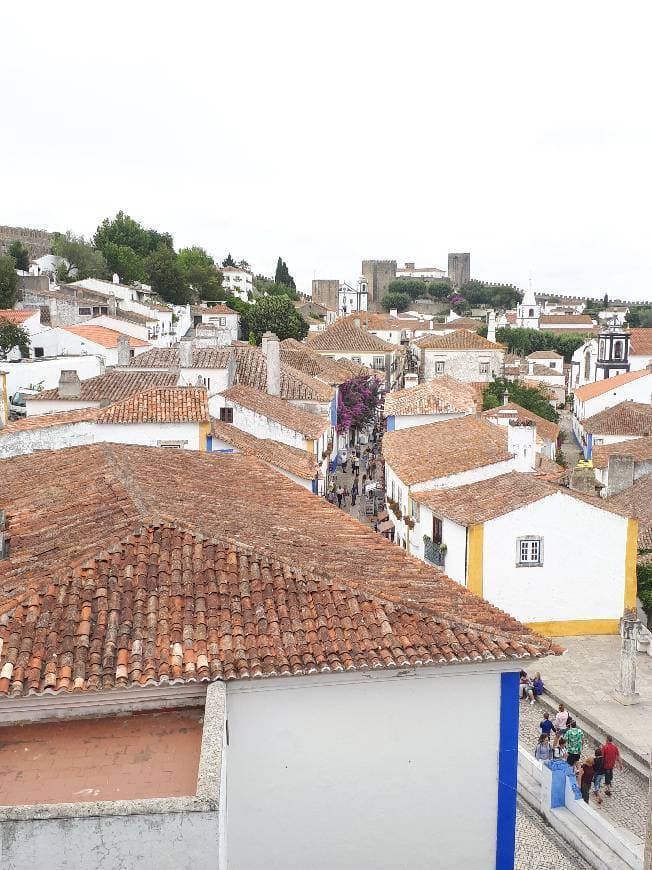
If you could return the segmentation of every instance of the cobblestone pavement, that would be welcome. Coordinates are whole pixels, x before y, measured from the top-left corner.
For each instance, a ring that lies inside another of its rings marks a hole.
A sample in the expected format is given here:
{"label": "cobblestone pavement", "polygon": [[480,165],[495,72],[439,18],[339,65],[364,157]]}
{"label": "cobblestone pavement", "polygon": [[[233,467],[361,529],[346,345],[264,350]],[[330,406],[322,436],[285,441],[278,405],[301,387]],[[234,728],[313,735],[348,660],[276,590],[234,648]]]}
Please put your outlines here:
{"label": "cobblestone pavement", "polygon": [[559,424],[560,428],[565,435],[565,437],[562,448],[568,467],[572,469],[583,456],[572,430],[572,412],[562,409],[559,413]]}
{"label": "cobblestone pavement", "polygon": [[515,870],[589,870],[590,866],[524,801],[519,798],[517,812]]}
{"label": "cobblestone pavement", "polygon": [[[604,795],[603,803],[600,807],[592,800],[591,805],[596,811],[603,814],[614,826],[623,828],[638,838],[644,838],[647,809],[647,782],[635,771],[627,767],[622,771],[615,770],[611,797]],[[520,721],[519,725],[520,739],[525,748],[533,752],[540,733],[539,726],[544,708],[538,703],[532,706],[528,703],[520,702]],[[585,742],[583,756],[587,756],[595,747],[595,742],[588,738]],[[576,709],[568,706],[572,712]],[[576,710],[577,714],[581,715],[580,711]]]}

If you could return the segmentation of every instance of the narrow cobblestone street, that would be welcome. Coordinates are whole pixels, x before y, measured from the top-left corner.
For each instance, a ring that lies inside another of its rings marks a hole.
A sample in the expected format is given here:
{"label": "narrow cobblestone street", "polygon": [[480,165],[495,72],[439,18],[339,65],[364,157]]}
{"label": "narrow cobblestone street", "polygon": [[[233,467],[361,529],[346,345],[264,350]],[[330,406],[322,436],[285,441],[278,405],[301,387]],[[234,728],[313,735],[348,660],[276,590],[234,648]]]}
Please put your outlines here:
{"label": "narrow cobblestone street", "polygon": [[523,800],[519,798],[517,812],[515,870],[589,870],[590,866]]}

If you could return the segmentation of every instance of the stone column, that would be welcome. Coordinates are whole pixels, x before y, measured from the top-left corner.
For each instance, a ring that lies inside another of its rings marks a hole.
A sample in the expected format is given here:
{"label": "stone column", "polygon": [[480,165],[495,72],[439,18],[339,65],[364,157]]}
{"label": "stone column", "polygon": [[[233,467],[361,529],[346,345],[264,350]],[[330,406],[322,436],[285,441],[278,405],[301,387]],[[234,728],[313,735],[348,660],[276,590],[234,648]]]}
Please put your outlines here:
{"label": "stone column", "polygon": [[615,694],[617,700],[624,705],[636,704],[641,698],[636,690],[636,667],[638,621],[636,611],[626,611],[621,622],[621,648],[619,682]]}

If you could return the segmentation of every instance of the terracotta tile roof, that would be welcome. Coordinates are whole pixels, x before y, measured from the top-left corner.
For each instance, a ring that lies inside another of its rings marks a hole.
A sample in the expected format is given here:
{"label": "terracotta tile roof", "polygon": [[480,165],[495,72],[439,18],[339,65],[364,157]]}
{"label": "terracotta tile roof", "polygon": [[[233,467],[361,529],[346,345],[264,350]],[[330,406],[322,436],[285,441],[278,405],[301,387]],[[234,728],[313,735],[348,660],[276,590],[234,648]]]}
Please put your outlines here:
{"label": "terracotta tile roof", "polygon": [[228,443],[244,454],[255,456],[264,462],[293,474],[304,480],[312,480],[321,476],[318,463],[314,456],[301,449],[287,445],[271,439],[261,439],[239,429],[233,425],[214,419],[212,423],[212,435],[217,438]]}
{"label": "terracotta tile roof", "polygon": [[579,327],[585,325],[591,327],[594,325],[591,317],[587,315],[573,314],[563,314],[559,315],[541,315],[538,323],[553,326],[556,324],[577,324]]}
{"label": "terracotta tile roof", "polygon": [[541,351],[537,351],[532,353],[527,356],[527,359],[563,359],[563,357],[554,351],[549,351],[543,350]]}
{"label": "terracotta tile roof", "polygon": [[424,335],[415,340],[414,344],[419,348],[437,350],[485,350],[504,351],[506,346],[492,342],[476,333],[466,329],[460,329],[442,336],[432,335]]}
{"label": "terracotta tile roof", "polygon": [[37,313],[37,309],[25,310],[4,309],[0,309],[0,321],[4,320],[16,325],[20,325],[21,324],[30,317]]}
{"label": "terracotta tile roof", "polygon": [[397,347],[373,335],[363,328],[359,328],[354,325],[353,319],[341,318],[321,332],[317,332],[307,337],[306,344],[312,350],[326,353],[337,352],[385,353],[395,351]]}
{"label": "terracotta tile roof", "polygon": [[385,398],[384,407],[384,413],[385,417],[396,415],[444,414],[449,413],[470,413],[476,411],[477,393],[473,386],[448,376],[442,376],[413,387],[389,393]]}
{"label": "terracotta tile roof", "polygon": [[528,420],[534,422],[536,426],[537,434],[544,440],[551,442],[556,442],[560,432],[560,428],[556,424],[513,402],[508,403],[483,412],[482,415],[487,420],[497,419],[501,417],[509,419],[516,419],[520,421]]}
{"label": "terracotta tile roof", "polygon": [[97,409],[89,408],[83,408],[54,413],[24,417],[7,423],[4,427],[0,428],[0,438],[20,432],[48,428],[80,422],[91,421],[95,419]]}
{"label": "terracotta tile roof", "polygon": [[553,328],[549,326],[541,326],[541,330],[550,333],[557,335],[570,335],[574,334],[583,335],[589,338],[593,335],[597,335],[599,332],[599,327],[579,327],[581,326],[574,327],[570,326],[565,328]]}
{"label": "terracotta tile roof", "polygon": [[595,445],[592,450],[592,461],[595,468],[603,469],[607,467],[609,462],[609,458],[613,456],[623,456],[632,457],[635,462],[642,462],[652,460],[652,436],[629,439],[628,440],[611,444],[601,445]]}
{"label": "terracotta tile roof", "polygon": [[[75,334],[81,338],[95,343],[107,348],[113,348],[117,347],[118,339],[124,336],[118,331],[105,327],[82,324],[80,325],[60,327],[67,331]],[[131,336],[123,335],[128,338],[130,347],[149,347],[149,342]]]}
{"label": "terracotta tile roof", "polygon": [[[484,324],[480,321],[466,317],[462,317],[451,321],[440,323],[433,323],[431,327],[432,331],[452,330],[457,330],[464,329],[476,331],[480,329]],[[415,329],[425,328],[422,325],[415,327]]]}
{"label": "terracotta tile roof", "polygon": [[[131,359],[130,364],[132,368],[178,369],[180,362],[179,350],[178,346],[163,348],[153,348]],[[232,350],[229,346],[223,347],[194,347],[192,355],[192,367],[202,369],[227,369]]]}
{"label": "terracotta tile roof", "polygon": [[202,387],[175,387],[150,388],[97,411],[96,421],[100,424],[167,423],[194,422],[202,423],[209,421],[207,390]]}
{"label": "terracotta tile roof", "polygon": [[585,401],[610,392],[614,392],[619,387],[643,377],[649,376],[652,372],[644,370],[626,372],[616,376],[589,383],[575,389],[574,396],[581,401]]}
{"label": "terracotta tile roof", "polygon": [[652,328],[631,328],[629,331],[631,336],[630,341],[630,356],[634,355],[639,356],[652,356]]}
{"label": "terracotta tile roof", "polygon": [[[272,675],[520,658],[561,650],[466,589],[250,456],[101,444],[25,456],[5,461],[0,479],[0,501],[6,509],[9,555],[0,562],[0,638],[0,692],[18,696],[50,690],[96,690],[171,681],[247,678]],[[28,477],[48,481],[48,487],[26,488],[21,484]]]}
{"label": "terracotta tile roof", "polygon": [[[176,386],[178,381],[178,375],[174,373],[150,371],[137,372],[114,370],[108,370],[103,374],[81,382],[81,388],[80,401],[107,404],[124,399],[133,394],[154,387]],[[59,395],[58,387],[54,389],[42,391],[29,399],[29,401],[75,401]]]}
{"label": "terracotta tile roof", "polygon": [[548,377],[552,376],[559,377],[563,377],[563,372],[557,369],[554,369],[549,366],[538,364],[533,364],[531,374],[534,375]]}
{"label": "terracotta tile roof", "polygon": [[330,424],[326,417],[301,410],[286,400],[251,387],[235,385],[221,393],[228,401],[249,409],[313,440],[318,439]]}
{"label": "terracotta tile roof", "polygon": [[214,306],[194,305],[191,308],[192,314],[212,316],[219,315],[237,315],[238,313],[225,304],[215,304]]}
{"label": "terracotta tile roof", "polygon": [[[334,392],[330,386],[322,381],[288,365],[281,359],[281,398],[291,401],[306,400],[324,403],[332,399]],[[246,346],[236,348],[236,383],[261,390],[266,390],[267,384],[267,367],[266,356],[259,347]]]}
{"label": "terracotta tile roof", "polygon": [[305,344],[293,339],[286,339],[280,343],[281,361],[299,371],[317,378],[329,384],[338,385],[358,376],[370,374],[370,369],[346,359],[331,359],[318,353]]}
{"label": "terracotta tile roof", "polygon": [[411,331],[419,326],[421,322],[417,319],[413,318],[399,317],[393,317],[387,313],[367,312],[356,312],[341,319],[343,319],[351,323],[358,317],[361,322],[361,328],[371,331],[388,331],[399,332],[406,329]]}
{"label": "terracotta tile roof", "polygon": [[[158,321],[157,317],[153,314],[147,316],[137,312],[120,309],[118,309],[115,314],[109,313],[105,315],[99,315],[106,317],[145,326],[149,324],[157,323]],[[93,323],[92,319],[89,323]]]}
{"label": "terracotta tile roof", "polygon": [[629,401],[625,401],[581,421],[585,431],[597,435],[647,436],[652,434],[652,405]]}
{"label": "terracotta tile roof", "polygon": [[458,418],[386,433],[383,438],[383,457],[404,484],[411,485],[456,474],[471,469],[509,460],[512,456],[507,449],[507,429],[472,416]]}
{"label": "terracotta tile roof", "polygon": [[638,518],[639,523],[638,538],[638,548],[648,550],[652,549],[652,474],[648,474],[638,480],[630,487],[617,494],[604,500],[613,507],[625,511]]}

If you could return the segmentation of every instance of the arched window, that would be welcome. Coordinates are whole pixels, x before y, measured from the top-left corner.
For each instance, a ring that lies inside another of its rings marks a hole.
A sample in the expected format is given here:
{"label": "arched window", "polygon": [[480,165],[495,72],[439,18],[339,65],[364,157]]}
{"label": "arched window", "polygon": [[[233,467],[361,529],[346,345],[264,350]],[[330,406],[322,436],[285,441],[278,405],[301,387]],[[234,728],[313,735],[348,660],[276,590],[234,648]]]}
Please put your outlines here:
{"label": "arched window", "polygon": [[534,316],[534,309],[531,308],[530,307],[528,316],[531,318],[535,317]]}
{"label": "arched window", "polygon": [[585,357],[585,364],[584,377],[587,382],[591,379],[591,358],[590,351],[587,350]]}
{"label": "arched window", "polygon": [[616,360],[623,360],[623,342],[620,340],[614,342],[613,348],[614,348],[613,358]]}

